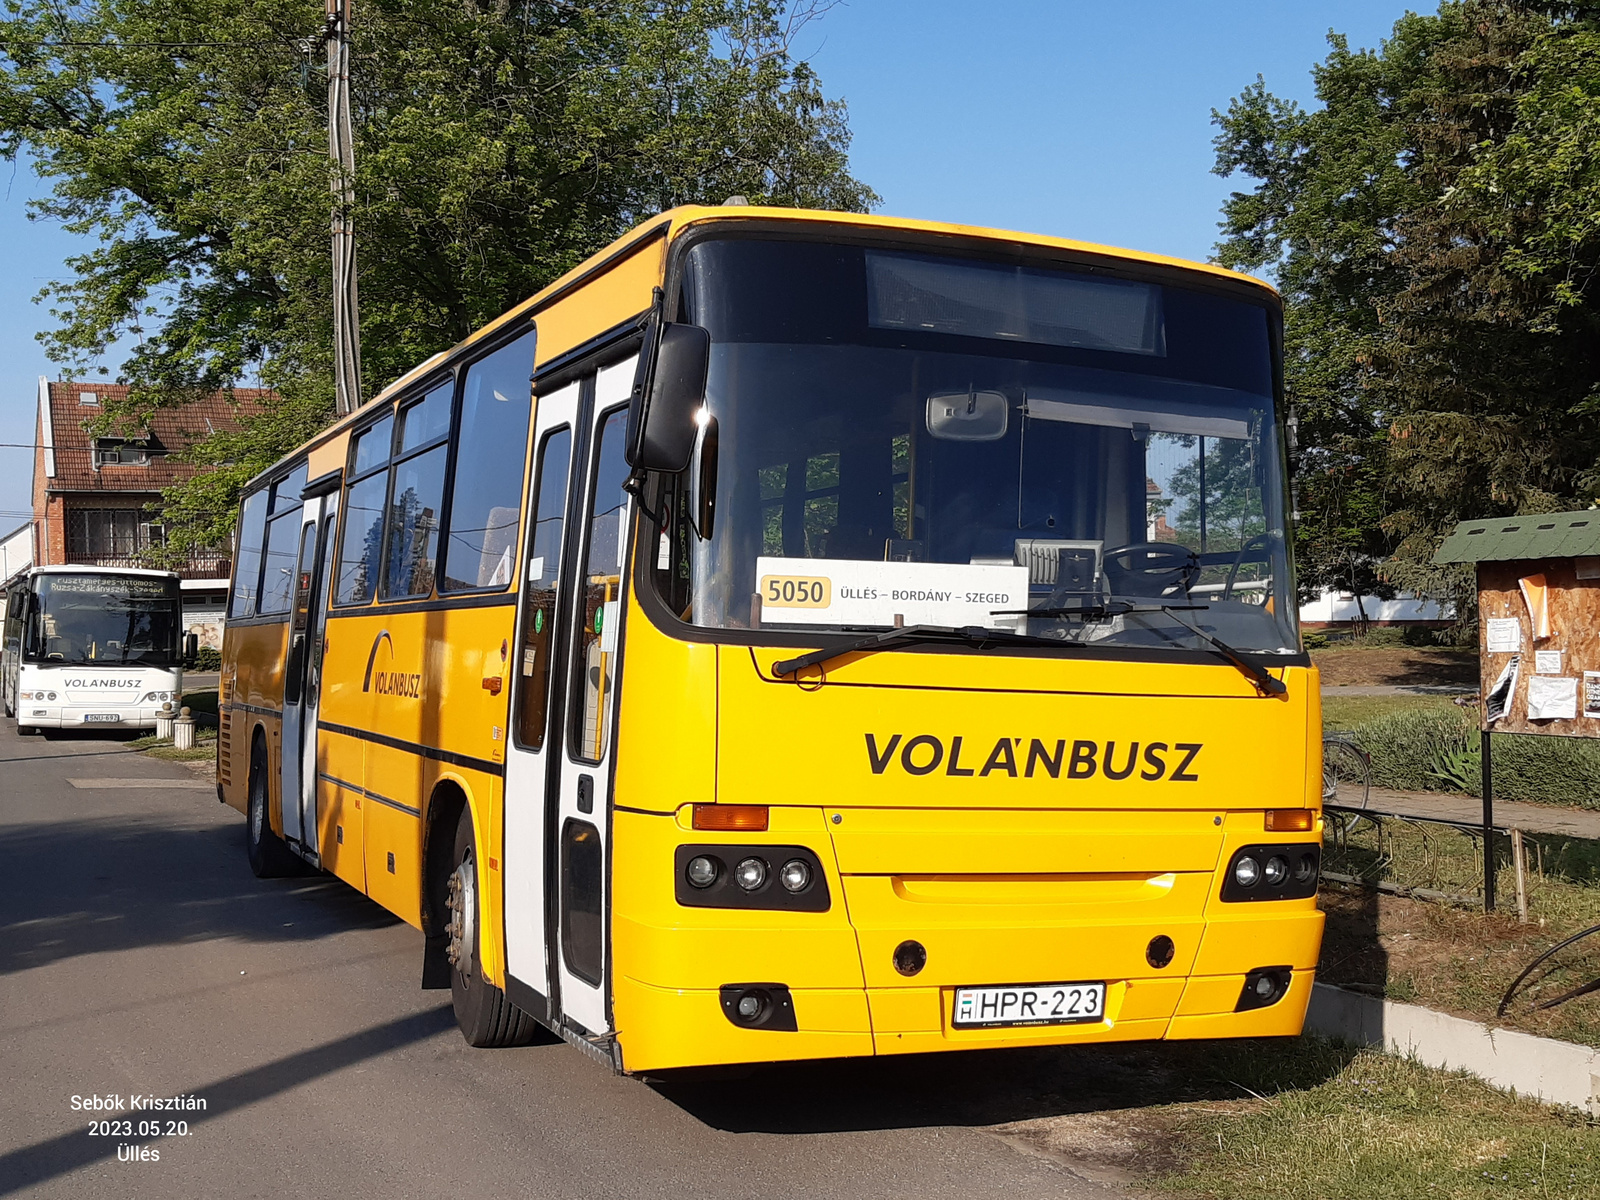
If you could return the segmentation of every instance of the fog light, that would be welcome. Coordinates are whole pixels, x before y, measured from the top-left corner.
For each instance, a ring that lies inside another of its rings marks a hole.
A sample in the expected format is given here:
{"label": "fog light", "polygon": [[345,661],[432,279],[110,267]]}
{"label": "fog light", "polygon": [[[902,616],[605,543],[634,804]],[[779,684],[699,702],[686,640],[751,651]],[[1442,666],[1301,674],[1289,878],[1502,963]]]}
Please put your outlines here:
{"label": "fog light", "polygon": [[753,891],[759,888],[766,882],[767,870],[765,862],[757,858],[751,857],[740,861],[734,869],[733,878],[740,887],[747,891]]}
{"label": "fog light", "polygon": [[57,700],[57,693],[53,691],[48,693],[48,700],[53,702]]}
{"label": "fog light", "polygon": [[1280,886],[1287,880],[1289,873],[1289,866],[1286,860],[1279,856],[1273,856],[1267,860],[1264,870],[1264,876],[1266,883],[1272,886]]}
{"label": "fog light", "polygon": [[1281,966],[1252,970],[1246,975],[1239,999],[1236,1005],[1236,1011],[1245,1011],[1267,1007],[1279,1002],[1287,993],[1292,975],[1291,967]]}
{"label": "fog light", "polygon": [[736,1010],[739,1017],[747,1021],[754,1021],[760,1016],[763,1006],[761,997],[754,993],[746,993],[737,1000]]}
{"label": "fog light", "polygon": [[1235,880],[1239,886],[1247,888],[1252,887],[1258,882],[1261,876],[1260,864],[1252,857],[1246,856],[1239,859],[1235,865],[1234,872]]}
{"label": "fog light", "polygon": [[793,894],[802,891],[811,883],[811,869],[807,863],[799,859],[794,859],[784,864],[780,872],[780,882],[785,889]]}
{"label": "fog light", "polygon": [[1307,854],[1300,857],[1294,868],[1294,879],[1297,884],[1304,885],[1311,883],[1317,874],[1317,864],[1314,856]]}
{"label": "fog light", "polygon": [[689,861],[686,868],[686,876],[691,885],[697,888],[706,888],[715,882],[719,874],[719,866],[716,860],[706,856],[696,856]]}

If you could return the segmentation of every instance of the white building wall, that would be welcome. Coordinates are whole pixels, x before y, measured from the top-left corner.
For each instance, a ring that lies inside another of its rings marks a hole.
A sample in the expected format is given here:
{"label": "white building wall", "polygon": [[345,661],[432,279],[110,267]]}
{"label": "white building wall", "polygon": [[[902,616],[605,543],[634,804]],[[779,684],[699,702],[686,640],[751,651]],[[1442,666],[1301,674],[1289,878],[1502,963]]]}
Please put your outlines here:
{"label": "white building wall", "polygon": [[1364,613],[1367,621],[1390,623],[1426,622],[1449,620],[1453,615],[1451,607],[1434,601],[1420,599],[1403,593],[1392,600],[1383,600],[1373,596],[1362,597],[1359,604],[1354,594],[1326,588],[1314,601],[1301,607],[1299,616],[1302,624],[1347,623],[1359,621]]}

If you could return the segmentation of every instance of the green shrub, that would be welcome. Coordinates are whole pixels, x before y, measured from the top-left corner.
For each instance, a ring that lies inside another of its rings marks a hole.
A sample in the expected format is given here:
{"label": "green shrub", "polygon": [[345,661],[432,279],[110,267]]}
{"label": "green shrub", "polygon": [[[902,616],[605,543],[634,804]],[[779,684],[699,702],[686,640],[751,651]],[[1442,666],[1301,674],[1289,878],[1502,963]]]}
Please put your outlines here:
{"label": "green shrub", "polygon": [[215,672],[220,670],[221,664],[221,655],[219,650],[211,647],[201,647],[198,651],[196,662],[193,669],[200,672]]}
{"label": "green shrub", "polygon": [[1474,717],[1469,711],[1457,708],[1421,707],[1381,715],[1359,725],[1353,731],[1359,744],[1371,757],[1373,786],[1411,791],[1440,790],[1442,782],[1437,772],[1441,764],[1449,761],[1451,756],[1468,751],[1476,740]]}
{"label": "green shrub", "polygon": [[1302,635],[1303,646],[1307,650],[1319,650],[1327,648],[1330,644],[1330,638],[1326,633],[1318,630],[1303,630]]}
{"label": "green shrub", "polygon": [[[1472,795],[1481,794],[1481,762],[1476,710],[1468,708],[1434,706],[1390,712],[1357,724],[1352,733],[1371,759],[1373,786],[1407,791],[1446,791]],[[1600,810],[1600,743],[1589,739],[1500,734],[1493,737],[1494,784],[1496,797]]]}

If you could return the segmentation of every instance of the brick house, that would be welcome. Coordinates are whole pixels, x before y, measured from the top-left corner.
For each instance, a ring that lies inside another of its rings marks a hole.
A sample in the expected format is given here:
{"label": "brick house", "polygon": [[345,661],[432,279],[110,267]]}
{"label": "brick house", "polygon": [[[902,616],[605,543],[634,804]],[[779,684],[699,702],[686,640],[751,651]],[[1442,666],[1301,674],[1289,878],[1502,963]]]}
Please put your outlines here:
{"label": "brick house", "polygon": [[[107,566],[140,566],[144,552],[161,542],[163,533],[157,513],[161,489],[194,475],[196,467],[176,461],[171,455],[213,432],[237,426],[240,415],[256,411],[273,393],[264,389],[238,388],[230,395],[218,392],[186,406],[158,411],[136,436],[92,437],[85,425],[101,416],[108,401],[125,399],[128,389],[120,385],[51,381],[39,378],[32,498],[34,561],[42,565],[81,564]],[[200,632],[203,645],[220,638],[220,610],[231,568],[231,553],[225,549],[193,556],[177,569],[184,582],[186,624]],[[214,607],[216,630],[207,629]]]}

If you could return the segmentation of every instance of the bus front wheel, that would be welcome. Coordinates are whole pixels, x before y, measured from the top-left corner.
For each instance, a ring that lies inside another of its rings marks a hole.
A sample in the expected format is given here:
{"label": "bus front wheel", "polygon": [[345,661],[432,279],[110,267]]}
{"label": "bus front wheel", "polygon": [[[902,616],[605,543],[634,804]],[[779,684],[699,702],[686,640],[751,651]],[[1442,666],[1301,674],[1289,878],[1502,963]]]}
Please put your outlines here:
{"label": "bus front wheel", "polygon": [[527,1044],[536,1038],[537,1026],[533,1019],[509,1001],[501,989],[485,979],[481,967],[481,918],[475,842],[470,810],[464,808],[458,823],[448,874],[442,881],[448,938],[447,957],[450,963],[453,1009],[463,1036],[473,1047],[500,1047]]}
{"label": "bus front wheel", "polygon": [[254,874],[259,878],[281,877],[297,873],[299,862],[271,829],[268,813],[268,796],[265,746],[258,738],[251,757],[248,793],[247,846],[249,863]]}

